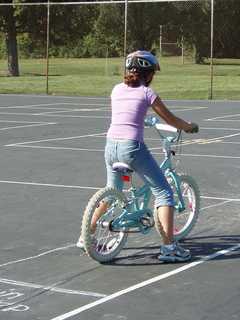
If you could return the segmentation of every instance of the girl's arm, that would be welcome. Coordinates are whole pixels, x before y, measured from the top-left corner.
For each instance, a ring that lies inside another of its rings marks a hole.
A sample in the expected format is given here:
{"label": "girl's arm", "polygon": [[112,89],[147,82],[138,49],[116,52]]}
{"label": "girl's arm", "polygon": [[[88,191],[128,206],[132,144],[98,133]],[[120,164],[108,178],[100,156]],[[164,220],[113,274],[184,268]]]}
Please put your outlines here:
{"label": "girl's arm", "polygon": [[177,128],[178,129],[184,130],[186,132],[196,132],[198,131],[198,127],[197,125],[193,123],[189,123],[180,118],[176,117],[165,105],[160,98],[161,97],[157,97],[151,106],[154,111],[168,124]]}

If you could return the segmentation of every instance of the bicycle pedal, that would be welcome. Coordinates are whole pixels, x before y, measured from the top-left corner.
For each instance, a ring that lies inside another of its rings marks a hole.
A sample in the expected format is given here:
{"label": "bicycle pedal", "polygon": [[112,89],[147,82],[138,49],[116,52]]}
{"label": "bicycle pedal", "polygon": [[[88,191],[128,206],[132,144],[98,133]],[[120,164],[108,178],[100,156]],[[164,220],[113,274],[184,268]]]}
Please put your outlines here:
{"label": "bicycle pedal", "polygon": [[98,221],[97,224],[101,226],[103,228],[109,228],[110,226],[110,222],[108,221],[102,220],[104,221]]}
{"label": "bicycle pedal", "polygon": [[145,227],[153,227],[155,224],[154,219],[153,219],[150,217],[142,217],[140,220],[141,224]]}

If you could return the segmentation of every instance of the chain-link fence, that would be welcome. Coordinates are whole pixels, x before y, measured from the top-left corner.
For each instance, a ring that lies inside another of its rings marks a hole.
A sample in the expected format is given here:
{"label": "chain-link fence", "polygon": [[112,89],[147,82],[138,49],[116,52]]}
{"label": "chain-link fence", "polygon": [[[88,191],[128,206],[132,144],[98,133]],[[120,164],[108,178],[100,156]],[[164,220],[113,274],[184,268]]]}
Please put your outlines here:
{"label": "chain-link fence", "polygon": [[124,57],[127,52],[139,49],[153,50],[160,60],[161,72],[155,76],[153,87],[165,99],[239,99],[240,71],[240,45],[238,40],[240,29],[239,21],[240,5],[239,0],[208,0],[142,1],[138,0],[65,2],[43,2],[16,0],[7,3],[8,0],[3,0],[0,4],[0,93],[40,93],[72,95],[99,96],[108,96],[114,84],[121,81],[124,73]]}

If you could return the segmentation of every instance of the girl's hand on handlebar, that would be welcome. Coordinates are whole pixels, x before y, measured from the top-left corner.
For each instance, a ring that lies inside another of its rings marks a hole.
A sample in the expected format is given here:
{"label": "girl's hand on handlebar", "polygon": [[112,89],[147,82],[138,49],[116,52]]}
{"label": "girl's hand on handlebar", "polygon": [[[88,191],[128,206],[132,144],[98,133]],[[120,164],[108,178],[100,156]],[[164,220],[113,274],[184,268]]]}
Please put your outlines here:
{"label": "girl's hand on handlebar", "polygon": [[198,124],[194,123],[189,123],[189,124],[188,128],[187,128],[183,130],[187,133],[197,133],[199,131],[199,127]]}

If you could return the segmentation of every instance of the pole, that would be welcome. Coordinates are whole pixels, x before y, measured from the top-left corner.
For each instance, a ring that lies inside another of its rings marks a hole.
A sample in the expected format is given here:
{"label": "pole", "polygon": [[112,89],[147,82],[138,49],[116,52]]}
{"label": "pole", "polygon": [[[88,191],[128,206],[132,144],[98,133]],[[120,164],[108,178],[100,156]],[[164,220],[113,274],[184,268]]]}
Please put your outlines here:
{"label": "pole", "polygon": [[183,35],[181,41],[181,45],[182,59],[182,65],[184,65],[184,36]]}
{"label": "pole", "polygon": [[49,29],[50,23],[50,5],[49,0],[48,0],[47,11],[47,36],[46,53],[46,94],[50,93],[49,92],[49,35],[50,27]]}
{"label": "pole", "polygon": [[162,56],[162,25],[160,25],[160,29],[159,40],[159,48],[160,56]]}
{"label": "pole", "polygon": [[211,0],[211,45],[210,62],[210,86],[209,99],[212,100],[213,98],[213,59],[214,41],[214,0]]}
{"label": "pole", "polygon": [[128,10],[128,0],[125,0],[125,12],[124,29],[124,76],[126,73],[126,68],[125,64],[127,53],[127,26]]}

